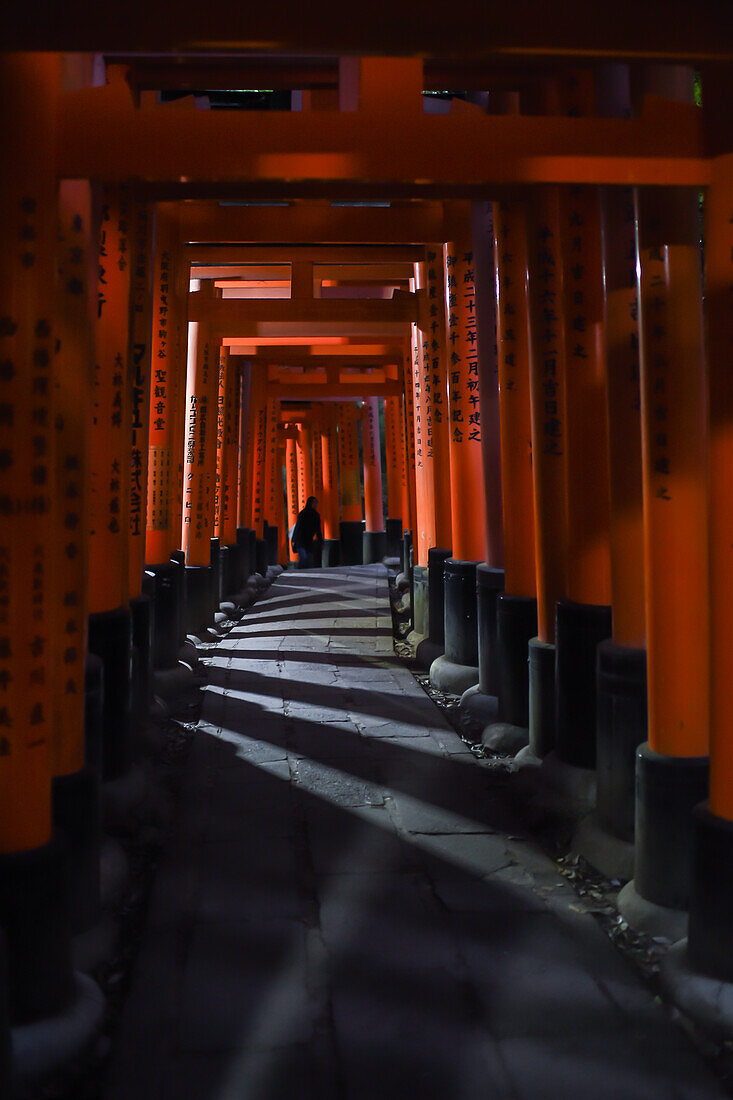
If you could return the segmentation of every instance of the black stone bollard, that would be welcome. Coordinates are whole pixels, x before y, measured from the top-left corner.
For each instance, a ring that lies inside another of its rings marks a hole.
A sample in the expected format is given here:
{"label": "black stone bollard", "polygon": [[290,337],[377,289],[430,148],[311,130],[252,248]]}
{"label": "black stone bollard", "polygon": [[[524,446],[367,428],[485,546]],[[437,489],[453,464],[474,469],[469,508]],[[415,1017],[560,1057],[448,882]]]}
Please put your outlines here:
{"label": "black stone bollard", "polygon": [[70,951],[68,868],[65,847],[55,839],[41,847],[28,851],[0,854],[0,925],[6,932],[8,953],[8,999],[11,1026],[28,1023],[58,1014],[70,1003],[74,990]]}
{"label": "black stone bollard", "polygon": [[268,563],[267,556],[267,545],[264,539],[256,539],[255,571],[263,577],[266,575]]}
{"label": "black stone bollard", "polygon": [[733,926],[733,823],[711,813],[707,803],[701,803],[693,812],[692,872],[689,909],[688,958],[695,969],[720,981],[733,982],[733,954],[731,950],[731,930]]}
{"label": "black stone bollard", "polygon": [[413,557],[412,531],[406,530],[403,535],[402,551],[403,565],[403,571],[408,580],[412,581]]}
{"label": "black stone bollard", "polygon": [[574,766],[591,769],[595,767],[596,755],[596,652],[598,644],[612,635],[611,608],[607,606],[583,604],[563,598],[556,603],[556,749],[559,760]]}
{"label": "black stone bollard", "polygon": [[646,742],[637,749],[636,764],[635,840],[634,886],[637,893],[646,900],[668,908],[687,909],[691,894],[693,838],[693,811],[697,804],[706,800],[708,793],[709,757],[671,757],[654,752]]}
{"label": "black stone bollard", "polygon": [[393,519],[388,517],[385,522],[386,532],[386,551],[385,556],[396,558],[401,557],[402,545],[402,520],[399,518]]}
{"label": "black stone bollard", "polygon": [[476,586],[478,645],[479,691],[483,694],[496,697],[499,693],[499,667],[497,637],[497,599],[504,586],[504,570],[493,568],[482,562],[476,568]]}
{"label": "black stone bollard", "polygon": [[250,563],[250,529],[245,527],[238,527],[236,539],[236,557],[237,561],[235,583],[235,591],[238,592],[242,591],[251,572]]}
{"label": "black stone bollard", "polygon": [[210,576],[211,584],[210,604],[213,618],[213,613],[218,610],[221,599],[221,549],[219,537],[212,537],[210,540],[210,559],[209,563],[211,572]]}
{"label": "black stone bollard", "polygon": [[436,645],[443,646],[445,638],[445,605],[444,601],[445,593],[444,573],[445,563],[451,556],[451,550],[442,548],[433,547],[428,550],[427,582],[428,586],[428,632],[430,641]]}
{"label": "black stone bollard", "polygon": [[365,564],[380,563],[386,555],[387,551],[387,540],[386,531],[364,531],[362,535],[362,562]]}
{"label": "black stone bollard", "polygon": [[185,566],[185,606],[184,633],[195,635],[213,624],[213,584],[211,567],[203,566]]}
{"label": "black stone bollard", "polygon": [[534,637],[529,640],[528,651],[529,701],[528,705],[529,741],[532,752],[540,758],[545,756],[556,747],[556,705],[555,676],[556,660],[555,645]]}
{"label": "black stone bollard", "polygon": [[96,769],[86,766],[81,770],[68,776],[56,776],[53,780],[53,822],[58,836],[64,840],[67,852],[69,879],[69,914],[71,935],[75,935],[88,930],[96,924],[100,916],[100,782]]}
{"label": "black stone bollard", "polygon": [[364,531],[362,521],[342,521],[339,526],[342,564],[347,566],[363,564],[363,535]]}
{"label": "black stone bollard", "polygon": [[515,596],[502,591],[497,597],[496,610],[498,684],[499,711],[502,721],[518,726],[529,727],[529,642],[537,634],[537,602],[535,598]]}
{"label": "black stone bollard", "polygon": [[635,774],[637,748],[647,739],[646,653],[643,649],[619,646],[608,638],[597,646],[597,686],[596,767],[597,779],[596,812],[599,825],[621,840],[632,842],[634,838]]}
{"label": "black stone bollard", "polygon": [[147,718],[152,697],[152,665],[154,616],[153,603],[146,594],[129,600],[132,619],[132,633],[134,662],[133,693],[133,717],[137,725],[143,725]]}
{"label": "black stone bollard", "polygon": [[168,669],[177,665],[182,629],[180,613],[183,601],[182,582],[185,575],[179,562],[172,561],[149,567],[153,578],[153,612],[154,626],[152,660],[154,669]]}
{"label": "black stone bollard", "polygon": [[322,544],[321,553],[321,563],[322,567],[333,567],[341,564],[340,539],[324,539]]}
{"label": "black stone bollard", "polygon": [[100,771],[102,763],[103,715],[104,702],[103,689],[103,664],[100,658],[88,652],[85,662],[84,732],[85,736],[85,762]]}
{"label": "black stone bollard", "polygon": [[445,658],[452,663],[476,668],[478,664],[478,633],[476,587],[476,571],[478,563],[474,561],[466,561],[449,558],[445,561],[444,572],[444,600]]}
{"label": "black stone bollard", "polygon": [[424,566],[414,566],[412,572],[412,593],[413,629],[418,634],[428,637],[429,633],[429,587],[428,568]]}
{"label": "black stone bollard", "polygon": [[278,527],[267,524],[264,530],[264,540],[266,545],[267,561],[267,565],[274,565],[278,564]]}
{"label": "black stone bollard", "polygon": [[89,616],[89,631],[88,650],[101,659],[103,666],[103,711],[102,776],[104,780],[114,779],[126,773],[131,761],[132,654],[132,618],[129,605],[111,611],[96,613]]}

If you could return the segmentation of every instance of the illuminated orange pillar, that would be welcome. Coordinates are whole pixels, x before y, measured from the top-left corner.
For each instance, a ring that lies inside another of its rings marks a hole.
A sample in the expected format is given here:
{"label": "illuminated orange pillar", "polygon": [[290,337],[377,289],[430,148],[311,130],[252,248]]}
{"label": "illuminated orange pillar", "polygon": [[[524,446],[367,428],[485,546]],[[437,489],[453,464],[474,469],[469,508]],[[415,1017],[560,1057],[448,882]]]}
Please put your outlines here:
{"label": "illuminated orange pillar", "polygon": [[322,556],[322,564],[328,567],[339,563],[339,526],[340,516],[335,407],[330,403],[325,405],[322,416],[321,437],[323,480],[321,516],[324,541]]}
{"label": "illuminated orange pillar", "polygon": [[[691,188],[642,189],[638,194],[640,295],[641,401],[647,644],[648,742],[638,749],[636,777],[635,890],[647,900],[670,907],[685,908],[689,898],[693,806],[707,795],[710,710],[710,606],[707,521],[706,387],[697,192]],[[658,795],[660,783],[671,787],[663,803]],[[676,840],[672,851],[667,847],[670,836]]]}
{"label": "illuminated orange pillar", "polygon": [[[56,683],[64,674],[62,641],[65,619],[74,611],[63,607],[59,578],[53,574],[53,554],[62,552],[56,515],[57,489],[53,394],[55,332],[51,312],[55,265],[57,192],[53,158],[55,114],[61,76],[59,54],[7,54],[0,61],[0,135],[6,163],[0,177],[0,243],[3,257],[0,273],[0,634],[0,918],[8,940],[8,1005],[13,1023],[26,1022],[61,1012],[72,996],[65,871],[58,848],[52,843],[51,786]],[[68,513],[83,525],[85,517],[71,500]]]}
{"label": "illuminated orange pillar", "polygon": [[0,177],[0,229],[4,256],[0,276],[0,422],[2,433],[0,472],[2,591],[0,614],[0,846],[2,854],[40,848],[51,839],[51,754],[53,738],[53,685],[49,664],[60,622],[57,594],[51,571],[55,495],[52,390],[53,333],[48,309],[54,269],[55,185],[52,169],[45,161],[53,131],[55,95],[60,74],[58,55],[5,55],[0,66],[3,112],[1,122],[4,146],[14,165]]}
{"label": "illuminated orange pillar", "polygon": [[237,516],[237,528],[248,529],[251,522],[252,500],[252,464],[250,424],[251,380],[251,366],[249,362],[242,362],[240,377],[239,412]]}
{"label": "illuminated orange pillar", "polygon": [[224,439],[225,461],[223,465],[223,498],[221,508],[221,528],[219,533],[224,546],[231,546],[235,545],[238,512],[239,462],[239,436],[241,385],[240,371],[237,363],[230,358],[228,360],[224,423]]}
{"label": "illuminated orange pillar", "polygon": [[178,305],[175,289],[177,278],[177,230],[175,221],[158,214],[155,229],[155,255],[153,267],[153,321],[151,343],[149,451],[145,559],[148,566],[168,565],[172,552],[179,546],[180,531],[174,521],[174,498],[178,487],[177,422],[184,414],[181,396],[183,368],[178,358],[177,328],[180,322],[175,317]]}
{"label": "illuminated orange pillar", "polygon": [[565,467],[566,454],[565,399],[565,339],[562,305],[563,293],[559,193],[556,187],[543,186],[536,189],[528,202],[527,211],[530,329],[530,396],[538,632],[538,637],[529,642],[529,721],[530,743],[537,755],[544,755],[553,747],[555,738],[555,609],[557,601],[566,594],[567,560],[567,533]]}
{"label": "illuminated orange pillar", "polygon": [[710,547],[710,659],[710,803],[695,809],[693,867],[688,944],[688,956],[694,967],[720,980],[731,981],[730,932],[733,910],[730,884],[733,808],[733,727],[730,704],[730,686],[733,679],[733,486],[733,266],[733,154],[728,154],[712,159],[712,179],[705,199],[705,310],[708,356],[710,435],[709,467]]}
{"label": "illuminated orange pillar", "polygon": [[601,197],[604,281],[604,318],[609,436],[610,549],[612,636],[598,645],[597,764],[596,816],[601,826],[628,843],[634,840],[635,749],[647,738],[647,717],[644,591],[643,516],[639,365],[638,295],[636,273],[636,222],[633,191],[623,188],[604,188]]}
{"label": "illuminated orange pillar", "polygon": [[59,190],[59,205],[55,323],[58,344],[54,375],[54,418],[56,429],[56,516],[59,552],[55,565],[60,602],[66,610],[61,654],[54,676],[54,731],[53,770],[55,776],[68,776],[81,771],[85,763],[84,710],[84,665],[86,637],[88,531],[85,522],[88,503],[88,483],[84,474],[87,464],[87,439],[92,410],[93,342],[90,334],[93,316],[90,288],[93,283],[91,236],[91,192],[87,181],[62,181]]}
{"label": "illuminated orange pillar", "polygon": [[404,404],[403,402],[407,483],[409,502],[409,528],[413,545],[415,540],[417,527],[416,478],[415,423],[414,402],[414,396],[411,365],[406,356],[403,366],[404,388]]}
{"label": "illuminated orange pillar", "polygon": [[257,539],[263,539],[265,512],[265,487],[267,439],[267,378],[263,368],[257,367],[253,374],[250,389],[250,432],[252,452],[252,527],[255,531]]}
{"label": "illuminated orange pillar", "polygon": [[340,533],[342,562],[348,565],[361,563],[363,555],[362,534],[362,502],[357,425],[358,414],[354,403],[341,403],[338,407],[339,422],[338,427],[341,514]]}
{"label": "illuminated orange pillar", "polygon": [[364,400],[362,412],[363,463],[366,530],[374,532],[383,530],[384,526],[382,492],[381,447],[379,425],[379,398],[372,397]]}
{"label": "illuminated orange pillar", "polygon": [[458,560],[485,560],[485,507],[481,445],[481,431],[472,240],[468,227],[445,248],[450,432],[450,472],[452,504],[452,556]]}
{"label": "illuminated orange pillar", "polygon": [[414,565],[427,568],[428,549],[435,545],[434,482],[432,475],[432,447],[428,446],[427,427],[427,411],[423,389],[423,379],[420,330],[414,323],[411,327],[411,346],[412,352],[410,393],[412,409],[413,442],[416,506],[413,535]]}
{"label": "illuminated orange pillar", "polygon": [[129,503],[131,448],[129,370],[130,340],[130,228],[131,204],[125,186],[104,186],[101,191],[101,211],[98,244],[97,313],[95,328],[94,404],[90,438],[90,502],[91,522],[88,577],[89,609],[89,647],[104,663],[104,739],[102,755],[104,778],[111,778],[126,771],[130,763],[130,728],[132,701],[132,622],[129,604]]}
{"label": "illuminated orange pillar", "polygon": [[500,428],[504,581],[505,591],[497,597],[496,618],[498,677],[497,691],[502,718],[513,725],[527,726],[529,719],[528,643],[537,631],[536,579],[530,393],[528,269],[526,209],[523,202],[515,200],[493,204],[498,383]]}
{"label": "illuminated orange pillar", "polygon": [[130,422],[128,384],[130,273],[128,262],[130,202],[125,188],[118,186],[105,186],[102,191],[95,343],[94,411],[91,435],[91,502],[92,524],[89,560],[89,605],[91,613],[104,613],[120,607],[129,599],[129,543],[128,536]]}
{"label": "illuminated orange pillar", "polygon": [[311,449],[311,430],[309,426],[301,423],[298,427],[298,435],[296,441],[296,449],[298,468],[298,495],[299,511],[305,507],[307,499],[313,495],[313,479]]}
{"label": "illuminated orange pillar", "polygon": [[223,519],[223,492],[227,451],[225,427],[226,419],[226,405],[229,371],[229,355],[228,348],[222,344],[219,349],[216,418],[216,467],[214,501],[214,518],[213,533],[221,542]]}
{"label": "illuminated orange pillar", "polygon": [[362,407],[362,443],[365,511],[365,530],[363,540],[363,554],[365,563],[381,561],[386,553],[386,535],[385,531],[382,492],[381,446],[379,419],[379,398],[373,397],[365,400]]}
{"label": "illuminated orange pillar", "polygon": [[445,282],[442,248],[430,245],[426,251],[424,288],[427,295],[426,330],[422,332],[422,384],[421,393],[425,422],[423,426],[426,456],[430,458],[433,484],[434,533],[435,545],[448,549],[452,546],[452,494],[450,461],[449,457],[451,427],[449,415],[447,368],[448,353],[446,341]]}
{"label": "illuminated orange pillar", "polygon": [[[399,425],[400,399],[395,397],[387,397],[385,401],[385,444],[388,516],[402,518],[402,503],[400,469],[400,448],[399,444],[400,436]],[[404,468],[404,444],[401,453]]]}
{"label": "illuminated orange pillar", "polygon": [[338,428],[341,514],[344,521],[357,522],[361,520],[362,509],[361,500],[361,490],[358,466],[358,444],[356,430],[356,418],[354,405],[349,404],[338,404]]}
{"label": "illuminated orange pillar", "polygon": [[[185,437],[181,540],[185,558],[185,627],[187,633],[194,633],[209,623],[219,599],[215,590],[217,570],[212,569],[212,545],[216,467],[219,345],[205,322],[188,322],[185,418],[184,423]],[[203,283],[200,293],[213,293],[213,284]]]}
{"label": "illuminated orange pillar", "polygon": [[144,202],[136,201],[131,204],[131,284],[130,288],[131,332],[130,376],[131,408],[131,447],[129,503],[129,591],[132,598],[141,596],[146,544],[146,513],[148,473],[152,304],[152,270],[154,221],[153,208]]}
{"label": "illuminated orange pillar", "polygon": [[189,333],[185,416],[185,452],[182,545],[188,567],[209,568],[210,562],[214,509],[214,488],[216,445],[216,414],[218,398],[218,348],[204,323],[189,322]]}
{"label": "illuminated orange pillar", "polygon": [[278,425],[280,417],[279,399],[272,397],[268,397],[266,408],[267,427],[265,479],[265,517],[267,524],[265,531],[268,564],[277,564],[279,531],[278,520],[282,512],[280,501],[282,494],[282,469],[279,463],[278,436]]}
{"label": "illuminated orange pillar", "polygon": [[[285,456],[288,533],[292,530],[296,522],[299,510],[299,496],[298,485],[299,481],[298,470],[298,458],[296,448],[296,441],[291,431],[286,438],[286,449]],[[297,555],[293,549],[289,538],[288,545],[289,561],[297,561]]]}

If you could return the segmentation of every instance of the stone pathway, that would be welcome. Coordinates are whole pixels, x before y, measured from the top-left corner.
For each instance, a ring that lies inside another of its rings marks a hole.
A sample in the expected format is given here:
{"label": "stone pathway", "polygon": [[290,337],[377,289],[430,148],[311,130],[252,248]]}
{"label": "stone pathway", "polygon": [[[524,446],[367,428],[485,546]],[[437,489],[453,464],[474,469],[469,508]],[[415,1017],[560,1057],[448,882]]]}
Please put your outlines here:
{"label": "stone pathway", "polygon": [[502,1100],[506,1098],[596,1100],[710,1100],[724,1095],[707,1067],[589,915],[578,911],[575,893],[512,818],[504,778],[474,759],[393,652],[386,572],[373,566],[284,574],[213,651],[200,721],[186,767],[177,832],[164,850],[151,901],[148,926],[116,1042],[105,1100],[407,1100]]}

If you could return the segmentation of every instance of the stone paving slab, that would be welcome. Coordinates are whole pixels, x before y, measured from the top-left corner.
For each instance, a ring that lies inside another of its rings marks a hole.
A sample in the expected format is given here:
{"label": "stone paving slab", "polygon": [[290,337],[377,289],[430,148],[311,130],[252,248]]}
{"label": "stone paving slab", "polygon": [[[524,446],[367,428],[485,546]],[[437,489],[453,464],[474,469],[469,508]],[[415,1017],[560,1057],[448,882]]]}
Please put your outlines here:
{"label": "stone paving slab", "polygon": [[147,927],[116,1041],[105,1100],[388,1100],[415,1096],[425,1100],[598,1100],[602,1098],[711,1100],[724,1096],[705,1063],[589,915],[578,911],[576,894],[514,818],[504,779],[474,757],[393,652],[386,572],[380,565],[284,573],[214,648],[204,651],[208,680],[183,779],[177,827],[163,853],[151,898]]}

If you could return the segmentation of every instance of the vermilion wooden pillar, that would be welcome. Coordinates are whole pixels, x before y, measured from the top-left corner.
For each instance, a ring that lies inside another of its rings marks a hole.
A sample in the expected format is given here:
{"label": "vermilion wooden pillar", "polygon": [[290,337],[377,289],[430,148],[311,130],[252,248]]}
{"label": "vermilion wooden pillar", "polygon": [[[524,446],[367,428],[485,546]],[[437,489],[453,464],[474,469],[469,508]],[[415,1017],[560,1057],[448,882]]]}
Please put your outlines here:
{"label": "vermilion wooden pillar", "polygon": [[648,694],[648,744],[641,746],[637,759],[635,889],[645,900],[675,908],[685,908],[689,897],[692,807],[707,794],[710,686],[709,597],[707,517],[706,388],[697,191],[690,189],[641,189],[638,195],[639,239],[642,426]]}
{"label": "vermilion wooden pillar", "polygon": [[185,323],[181,299],[177,289],[180,282],[177,221],[172,214],[156,213],[153,267],[152,308],[152,327],[150,344],[149,413],[145,550],[146,567],[154,576],[155,631],[153,664],[160,669],[177,667],[184,594],[182,566],[170,559],[180,543],[179,469],[182,459],[182,428],[185,394],[185,353],[181,354],[181,331]]}
{"label": "vermilion wooden pillar", "polygon": [[312,435],[310,425],[303,423],[298,426],[298,436],[296,442],[296,449],[298,465],[298,501],[300,510],[305,507],[307,499],[313,495],[312,441]]}
{"label": "vermilion wooden pillar", "polygon": [[565,381],[566,358],[562,303],[563,294],[559,193],[556,187],[543,186],[537,188],[528,201],[527,220],[530,324],[530,396],[537,591],[538,637],[531,640],[529,648],[529,722],[530,744],[537,755],[544,756],[555,744],[555,605],[566,593],[567,564]]}
{"label": "vermilion wooden pillar", "polygon": [[324,542],[322,556],[322,565],[327,566],[339,565],[340,557],[339,527],[340,517],[336,427],[336,409],[328,402],[323,409],[321,428],[322,467],[323,473],[322,504],[321,511]]}
{"label": "vermilion wooden pillar", "polygon": [[532,440],[530,398],[528,259],[526,208],[521,200],[493,204],[494,251],[496,272],[496,305],[497,351],[502,478],[504,591],[497,599],[497,647],[499,708],[503,719],[513,725],[526,726],[529,721],[528,643],[537,633],[536,570],[532,468]]}
{"label": "vermilion wooden pillar", "polygon": [[250,412],[252,383],[251,382],[252,369],[249,362],[243,361],[241,368],[238,459],[237,527],[248,530],[251,522],[252,504],[252,463],[250,423]]}
{"label": "vermilion wooden pillar", "polygon": [[127,189],[116,185],[101,188],[98,244],[97,313],[95,328],[94,407],[90,437],[91,520],[88,581],[89,603],[89,647],[104,663],[104,738],[102,756],[104,778],[116,777],[128,769],[131,755],[130,730],[132,699],[132,622],[129,601],[129,503],[131,447],[129,373],[130,337],[130,226],[131,207]]}
{"label": "vermilion wooden pillar", "polygon": [[718,979],[731,981],[730,932],[733,910],[730,872],[733,849],[733,727],[730,704],[730,687],[733,677],[733,486],[733,266],[733,153],[713,159],[711,184],[705,196],[705,254],[707,347],[709,360],[710,469],[709,490],[710,524],[711,658],[710,669],[710,802],[696,809],[688,951],[693,966]]}
{"label": "vermilion wooden pillar", "polygon": [[[285,466],[286,476],[287,515],[288,529],[289,533],[295,524],[299,510],[298,475],[298,459],[296,447],[296,440],[291,432],[286,437]],[[297,561],[297,553],[292,549],[292,545],[289,539],[288,544],[289,561]]]}
{"label": "vermilion wooden pillar", "polygon": [[460,560],[485,560],[485,510],[481,448],[481,429],[473,256],[470,228],[464,225],[462,232],[456,234],[445,250],[450,434],[450,459],[452,508],[452,546],[454,558]]}
{"label": "vermilion wooden pillar", "polygon": [[400,397],[387,397],[384,402],[385,416],[385,451],[387,486],[388,516],[386,521],[387,537],[387,553],[391,556],[399,556],[403,530],[410,527],[410,515],[403,403]]}
{"label": "vermilion wooden pillar", "polygon": [[282,493],[282,469],[279,463],[278,425],[280,417],[279,399],[269,395],[266,408],[267,428],[265,467],[265,517],[267,524],[264,536],[266,544],[267,565],[277,564],[278,546],[278,521],[282,511],[280,500]]}
{"label": "vermilion wooden pillar", "polygon": [[189,322],[186,381],[183,510],[181,535],[186,567],[186,625],[188,633],[194,633],[210,622],[217,601],[214,589],[215,577],[211,567],[216,465],[216,447],[219,347],[205,322]]}
{"label": "vermilion wooden pillar", "polygon": [[[596,647],[611,634],[609,521],[610,512],[603,320],[599,190],[594,187],[571,186],[560,188],[560,215],[563,292],[562,308],[566,337],[565,416],[568,555],[567,592],[556,606],[556,747],[559,758],[574,766],[594,768],[596,756]],[[593,115],[595,108],[594,75],[591,69],[567,74],[561,84],[563,113],[574,115]]]}
{"label": "vermilion wooden pillar", "polygon": [[129,505],[129,585],[131,598],[139,597],[142,593],[142,577],[145,559],[147,484],[148,480],[152,299],[152,273],[154,238],[154,207],[140,201],[131,203],[130,227],[131,247],[130,253],[131,273],[130,299],[131,321],[130,387],[131,395],[131,447]]}
{"label": "vermilion wooden pillar", "polygon": [[365,517],[365,527],[363,553],[365,563],[381,561],[386,553],[386,540],[382,494],[381,446],[379,420],[379,398],[373,397],[365,400],[362,409],[362,429]]}
{"label": "vermilion wooden pillar", "polygon": [[338,407],[339,470],[341,511],[340,534],[341,554],[342,562],[347,565],[362,563],[362,511],[361,482],[359,466],[359,448],[357,430],[357,411],[354,403],[341,403]]}
{"label": "vermilion wooden pillar", "polygon": [[224,470],[226,463],[226,444],[225,433],[226,403],[229,368],[229,355],[228,348],[222,344],[219,349],[216,418],[216,467],[214,501],[214,535],[221,540],[223,511],[223,498]]}
{"label": "vermilion wooden pillar", "polygon": [[403,401],[406,460],[407,487],[409,499],[409,514],[410,548],[414,546],[417,528],[416,475],[415,426],[414,401],[414,395],[411,377],[411,365],[406,356],[402,371],[404,382],[404,397]]}
{"label": "vermilion wooden pillar", "polygon": [[224,435],[225,462],[223,464],[223,493],[220,537],[225,546],[233,546],[236,541],[236,533],[238,509],[238,489],[240,404],[242,386],[239,366],[236,360],[229,357],[225,398]]}
{"label": "vermilion wooden pillar", "polygon": [[[0,136],[7,163],[0,177],[0,238],[3,260],[0,270],[0,673],[0,920],[8,939],[8,998],[12,1024],[54,1015],[68,1005],[73,989],[69,952],[68,902],[61,853],[52,841],[51,790],[55,679],[64,672],[54,661],[70,609],[64,608],[52,566],[54,555],[63,553],[55,514],[57,486],[53,409],[54,332],[52,322],[57,199],[53,152],[56,107],[61,75],[59,55],[8,54],[0,62]],[[74,532],[87,518],[78,509],[83,497],[68,501]],[[78,552],[76,538],[66,541]]]}
{"label": "vermilion wooden pillar", "polygon": [[626,842],[634,841],[634,798],[636,749],[647,737],[647,723],[642,482],[639,362],[638,294],[636,276],[636,219],[632,189],[604,188],[601,197],[604,279],[604,321],[609,435],[610,549],[612,616],[612,637],[598,646],[597,715],[597,818],[600,826]]}
{"label": "vermilion wooden pillar", "polygon": [[262,367],[254,369],[250,390],[250,432],[252,452],[252,526],[259,541],[263,538],[265,503],[266,441],[267,437],[266,378]]}
{"label": "vermilion wooden pillar", "polygon": [[156,220],[155,255],[153,270],[153,322],[151,344],[150,401],[147,518],[145,559],[148,566],[167,565],[173,551],[179,547],[180,533],[174,522],[174,496],[177,491],[178,457],[174,446],[178,437],[177,420],[183,418],[183,402],[180,398],[182,366],[177,357],[177,327],[180,322],[176,318],[178,304],[175,288],[177,277],[177,226],[169,217],[158,215]]}
{"label": "vermilion wooden pillar", "polygon": [[442,261],[442,246],[431,246],[426,249],[425,276],[425,290],[427,294],[427,329],[422,332],[422,384],[421,395],[426,421],[424,428],[426,453],[432,460],[431,467],[433,483],[434,530],[435,545],[448,549],[452,546],[452,512],[450,458],[450,420],[448,398],[446,325],[445,302],[445,273]]}
{"label": "vermilion wooden pillar", "polygon": [[[448,374],[448,410],[450,422],[450,469],[452,516],[452,557],[441,563],[444,575],[444,630],[445,654],[431,665],[431,680],[436,687],[460,694],[479,683],[477,592],[477,565],[486,558],[486,528],[481,425],[478,336],[476,322],[473,244],[467,210],[453,215],[454,225],[453,238],[445,247],[445,300],[447,319]],[[434,624],[431,620],[431,637],[435,637]]]}
{"label": "vermilion wooden pillar", "polygon": [[420,329],[414,324],[411,330],[412,361],[410,370],[411,380],[410,393],[412,408],[412,436],[415,471],[416,509],[413,537],[414,561],[416,566],[427,568],[428,549],[435,544],[434,488],[432,473],[432,450],[427,432],[428,410],[423,388]]}

